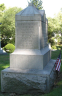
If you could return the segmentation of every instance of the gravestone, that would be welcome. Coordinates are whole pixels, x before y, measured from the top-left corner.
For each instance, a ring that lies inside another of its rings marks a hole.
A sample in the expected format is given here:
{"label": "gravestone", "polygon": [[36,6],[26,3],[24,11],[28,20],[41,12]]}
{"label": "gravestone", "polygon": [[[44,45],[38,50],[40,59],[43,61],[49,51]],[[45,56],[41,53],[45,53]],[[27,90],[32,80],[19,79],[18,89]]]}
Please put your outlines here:
{"label": "gravestone", "polygon": [[35,89],[39,92],[43,92],[45,93],[49,92],[54,83],[54,79],[56,78],[54,64],[55,66],[55,60],[51,60],[51,51],[48,43],[48,21],[45,15],[45,11],[44,10],[40,10],[36,9],[36,8],[33,4],[29,4],[29,6],[17,14],[16,13],[15,20],[15,24],[16,28],[15,33],[15,47],[16,47],[15,51],[11,54],[10,55],[10,68],[9,68],[2,70],[1,75],[1,91],[4,92],[14,92],[20,94],[26,93],[31,91]]}

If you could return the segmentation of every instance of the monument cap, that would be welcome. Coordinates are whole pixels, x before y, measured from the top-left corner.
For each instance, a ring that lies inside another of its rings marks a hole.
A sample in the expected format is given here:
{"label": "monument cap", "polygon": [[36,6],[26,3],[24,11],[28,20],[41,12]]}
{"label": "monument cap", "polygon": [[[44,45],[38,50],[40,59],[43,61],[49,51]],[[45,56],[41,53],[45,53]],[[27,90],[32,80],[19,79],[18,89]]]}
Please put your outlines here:
{"label": "monument cap", "polygon": [[34,4],[32,3],[28,3],[28,6],[34,6]]}

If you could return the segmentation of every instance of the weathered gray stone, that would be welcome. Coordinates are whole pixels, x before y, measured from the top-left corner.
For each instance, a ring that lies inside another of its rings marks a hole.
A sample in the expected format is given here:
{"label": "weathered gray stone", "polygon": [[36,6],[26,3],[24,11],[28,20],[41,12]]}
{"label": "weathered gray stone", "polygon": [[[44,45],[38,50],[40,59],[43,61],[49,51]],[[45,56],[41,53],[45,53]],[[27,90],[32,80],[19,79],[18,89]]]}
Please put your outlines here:
{"label": "weathered gray stone", "polygon": [[29,94],[29,90],[32,90],[30,89],[34,90],[34,89],[38,90],[39,88],[40,92],[42,92],[46,93],[50,91],[53,85],[52,82],[54,82],[54,79],[53,79],[55,75],[55,71],[53,71],[54,66],[55,64],[55,60],[50,60],[48,64],[47,65],[43,70],[31,70],[27,69],[23,70],[19,69],[9,68],[2,70],[1,75],[2,73],[1,78],[1,85],[2,83],[1,88],[2,86],[1,91],[4,92],[14,92],[20,94],[27,93],[28,92]]}
{"label": "weathered gray stone", "polygon": [[[45,16],[45,11],[44,10],[40,10],[40,11],[33,6],[29,5],[31,6],[29,6],[25,9],[17,14],[16,14],[15,18],[16,22],[15,24],[16,28],[16,50],[17,48],[22,49],[41,49],[47,46],[47,39],[43,38],[46,37],[47,37],[46,31],[47,32],[46,30],[48,22],[47,24],[47,20]],[[46,40],[46,43],[45,41]]]}
{"label": "weathered gray stone", "polygon": [[16,50],[17,48],[20,49],[40,49],[39,38],[39,36],[38,31],[39,31],[38,24],[40,24],[36,21],[37,22],[33,21],[28,21],[30,22],[26,21],[24,22],[17,23],[18,26],[16,26]]}
{"label": "weathered gray stone", "polygon": [[[16,21],[16,25],[15,23],[16,29],[16,38],[15,42],[16,41],[15,43],[16,49],[14,53],[10,55],[10,67],[12,68],[31,69],[39,69],[43,70],[43,69],[45,66],[49,61],[51,57],[51,53],[49,47],[48,48],[47,47],[48,45],[47,40],[48,42],[48,38],[46,29],[47,27],[46,28],[47,24],[47,20],[45,16],[45,12],[44,10],[40,10],[40,11],[33,6],[29,5],[31,6],[29,6],[25,9],[17,14],[16,15],[15,19]],[[45,52],[45,54],[42,54],[42,52]],[[45,50],[46,50],[46,49],[47,48],[47,53]],[[36,20],[34,19],[35,17],[36,19]],[[48,57],[48,59],[45,58]],[[39,15],[39,19],[38,17]],[[34,54],[35,52],[35,56]],[[16,57],[16,61],[15,59]],[[22,50],[23,49],[25,50]],[[29,49],[31,50],[28,50]]]}
{"label": "weathered gray stone", "polygon": [[[27,50],[24,50],[24,49],[18,49],[18,50],[16,50],[10,55],[10,68],[18,68],[18,69],[40,69],[43,70],[44,67],[46,66],[46,65],[49,61],[51,59],[51,51],[50,51],[49,46],[45,47],[44,49],[41,50],[29,50],[27,49]],[[48,57],[47,56],[48,56]],[[47,59],[46,59],[47,58]]]}
{"label": "weathered gray stone", "polygon": [[48,35],[47,37],[48,31],[47,33],[48,20],[46,19],[45,12],[44,10],[40,10],[36,9],[36,7],[31,4],[30,3],[28,7],[17,14],[16,13],[15,20],[15,24],[16,28],[15,33],[15,47],[16,47],[15,51],[11,54],[10,55],[10,68],[5,69],[1,71],[1,91],[4,92],[14,92],[19,94],[28,93],[33,90],[36,90],[36,92],[41,92],[48,93],[53,85],[55,77],[55,73],[56,75],[54,67],[55,63],[55,60],[51,60],[51,52],[48,42],[47,44],[48,39]]}

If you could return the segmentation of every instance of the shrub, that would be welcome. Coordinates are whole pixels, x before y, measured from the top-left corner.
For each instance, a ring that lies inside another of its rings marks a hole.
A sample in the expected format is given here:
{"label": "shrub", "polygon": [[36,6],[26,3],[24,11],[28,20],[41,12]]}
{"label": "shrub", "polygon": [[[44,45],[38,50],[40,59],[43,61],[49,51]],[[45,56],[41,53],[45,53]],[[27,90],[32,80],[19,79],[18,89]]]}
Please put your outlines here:
{"label": "shrub", "polygon": [[15,46],[14,45],[9,43],[10,44],[7,44],[4,48],[3,46],[3,51],[4,49],[7,53],[11,53],[15,50]]}
{"label": "shrub", "polygon": [[58,50],[62,49],[62,45],[58,45],[56,46],[57,50]]}
{"label": "shrub", "polygon": [[56,46],[52,46],[52,49],[57,49]]}

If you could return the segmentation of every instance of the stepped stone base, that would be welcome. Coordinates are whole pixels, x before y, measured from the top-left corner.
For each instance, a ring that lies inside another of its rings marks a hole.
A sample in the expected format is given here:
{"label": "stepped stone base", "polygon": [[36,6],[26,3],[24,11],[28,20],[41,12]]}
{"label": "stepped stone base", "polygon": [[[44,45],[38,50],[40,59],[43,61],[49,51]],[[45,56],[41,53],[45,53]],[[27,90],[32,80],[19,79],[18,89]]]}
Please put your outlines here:
{"label": "stepped stone base", "polygon": [[37,70],[41,69],[42,71],[47,64],[51,58],[51,51],[49,47],[49,45],[44,48],[40,50],[34,49],[17,49],[11,54],[10,55],[10,68],[14,68],[26,70],[27,69],[39,69]]}
{"label": "stepped stone base", "polygon": [[51,89],[54,84],[54,81],[56,77],[55,64],[55,60],[50,60],[48,64],[47,64],[43,70],[28,69],[25,70],[15,69],[8,68],[1,71],[1,91],[4,92],[12,92],[20,94],[28,93],[33,90],[36,90],[36,92],[48,93]]}

